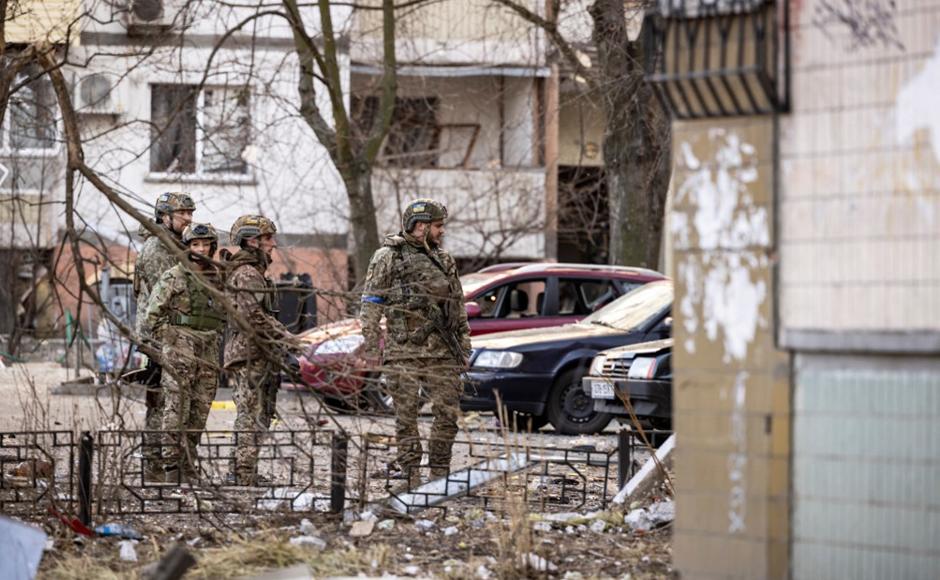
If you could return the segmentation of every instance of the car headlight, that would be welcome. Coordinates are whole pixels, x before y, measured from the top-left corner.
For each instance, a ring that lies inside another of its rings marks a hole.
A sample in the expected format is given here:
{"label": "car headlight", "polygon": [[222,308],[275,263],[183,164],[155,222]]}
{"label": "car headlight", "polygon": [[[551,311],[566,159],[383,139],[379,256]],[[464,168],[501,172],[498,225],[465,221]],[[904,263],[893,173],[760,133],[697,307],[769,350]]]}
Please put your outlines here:
{"label": "car headlight", "polygon": [[476,358],[473,363],[473,367],[490,368],[499,368],[503,369],[516,367],[520,365],[523,359],[523,355],[519,353],[510,351],[495,351],[483,350]]}
{"label": "car headlight", "polygon": [[597,355],[593,360],[589,370],[589,376],[599,376],[603,374],[603,368],[606,363],[607,359],[607,355]]}
{"label": "car headlight", "polygon": [[353,352],[361,346],[365,340],[363,335],[353,335],[346,337],[325,341],[315,348],[315,354],[319,355],[336,354],[348,354]]}

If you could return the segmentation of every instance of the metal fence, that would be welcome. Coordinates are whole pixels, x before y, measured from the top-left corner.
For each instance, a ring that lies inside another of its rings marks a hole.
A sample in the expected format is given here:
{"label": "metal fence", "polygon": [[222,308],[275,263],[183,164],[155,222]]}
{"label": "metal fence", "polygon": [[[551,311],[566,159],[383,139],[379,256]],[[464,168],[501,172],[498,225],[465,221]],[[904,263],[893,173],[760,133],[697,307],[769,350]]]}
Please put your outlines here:
{"label": "metal fence", "polygon": [[[78,434],[68,431],[0,433],[0,513],[28,517],[53,512],[77,516],[87,526],[92,520],[124,515],[165,514],[262,514],[266,512],[339,512],[348,507],[364,508],[378,504],[403,514],[460,506],[478,506],[487,510],[503,510],[509,497],[529,503],[530,509],[574,511],[604,509],[626,479],[634,474],[643,444],[635,432],[621,430],[616,443],[599,450],[590,445],[565,448],[526,445],[526,436],[459,439],[455,442],[452,467],[447,477],[409,488],[389,467],[395,456],[394,436],[378,433],[356,435],[326,430],[277,430],[269,432],[212,431],[194,432],[199,438],[192,481],[150,481],[145,473],[146,458],[153,455],[151,446],[185,452],[185,433],[155,437],[152,431],[109,430]],[[258,452],[258,480],[249,485],[238,485],[232,478],[235,448],[240,444],[254,446]],[[648,433],[652,439],[664,439],[665,432]],[[427,482],[428,468],[422,466],[420,476]]]}

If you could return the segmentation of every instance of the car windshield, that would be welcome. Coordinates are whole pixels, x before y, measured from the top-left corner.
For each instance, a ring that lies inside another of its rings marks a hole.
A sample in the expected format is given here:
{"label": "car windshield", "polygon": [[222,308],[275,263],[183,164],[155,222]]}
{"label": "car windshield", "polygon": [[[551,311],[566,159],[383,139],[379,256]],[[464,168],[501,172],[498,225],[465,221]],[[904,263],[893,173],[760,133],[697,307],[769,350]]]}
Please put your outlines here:
{"label": "car windshield", "polygon": [[460,281],[465,295],[471,295],[483,286],[492,281],[498,274],[490,273],[470,273],[460,277]]}
{"label": "car windshield", "polygon": [[617,299],[605,307],[584,319],[582,323],[586,323],[615,328],[628,331],[633,329],[645,322],[668,306],[673,299],[673,287],[672,282],[650,282]]}

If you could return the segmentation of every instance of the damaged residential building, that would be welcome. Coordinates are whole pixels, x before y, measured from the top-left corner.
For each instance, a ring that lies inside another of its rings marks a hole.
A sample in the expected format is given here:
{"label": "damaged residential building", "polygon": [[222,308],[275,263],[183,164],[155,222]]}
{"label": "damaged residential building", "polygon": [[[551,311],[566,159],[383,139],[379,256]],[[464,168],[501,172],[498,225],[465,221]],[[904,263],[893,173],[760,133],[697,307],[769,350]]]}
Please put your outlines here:
{"label": "damaged residential building", "polygon": [[[37,40],[49,40],[68,56],[67,74],[83,133],[86,161],[147,215],[155,198],[164,191],[191,191],[198,207],[194,219],[213,222],[222,232],[242,213],[264,213],[278,222],[281,246],[274,273],[310,273],[315,287],[343,292],[350,284],[348,206],[343,185],[325,150],[297,112],[297,57],[289,25],[277,16],[261,16],[238,30],[232,27],[251,15],[253,8],[174,0],[121,2],[62,0],[55,2],[21,2],[21,11],[8,26],[7,40],[15,49]],[[553,258],[571,261],[606,260],[607,223],[601,148],[603,125],[598,110],[571,77],[551,64],[550,44],[541,29],[486,1],[447,0],[405,11],[397,24],[398,91],[392,129],[383,144],[373,182],[380,235],[397,231],[402,204],[416,197],[442,198],[452,212],[447,244],[465,269],[499,261]],[[16,319],[13,310],[46,269],[66,289],[47,322],[60,333],[63,310],[77,312],[77,275],[67,253],[58,258],[64,228],[63,181],[65,150],[55,99],[48,80],[41,78],[17,93],[5,121],[0,158],[11,174],[2,184],[3,256],[23,262],[7,269],[20,275],[22,283],[3,298],[2,332],[9,332]],[[340,77],[349,90],[347,104],[354,122],[368,128],[377,112],[376,84],[381,74],[381,11],[340,6],[331,9],[340,37]],[[118,267],[111,275],[127,283],[139,239],[133,222],[86,182],[76,196],[76,208],[89,239],[87,259],[104,249]],[[318,299],[321,322],[342,315],[342,308],[336,300]],[[319,91],[320,109],[329,115],[328,93]],[[307,23],[317,24],[316,7],[307,8]],[[544,2],[532,0],[531,9],[544,14]]]}

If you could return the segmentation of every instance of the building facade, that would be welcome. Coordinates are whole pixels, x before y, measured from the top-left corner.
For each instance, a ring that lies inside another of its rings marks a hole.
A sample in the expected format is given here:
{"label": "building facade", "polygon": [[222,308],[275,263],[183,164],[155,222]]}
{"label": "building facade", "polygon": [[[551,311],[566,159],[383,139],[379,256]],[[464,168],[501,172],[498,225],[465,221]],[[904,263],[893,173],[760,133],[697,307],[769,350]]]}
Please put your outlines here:
{"label": "building facade", "polygon": [[940,88],[937,71],[940,13],[936,2],[809,2],[662,3],[663,28],[682,39],[662,54],[687,68],[651,67],[651,75],[679,118],[673,125],[674,160],[671,231],[677,296],[674,323],[678,493],[674,556],[683,578],[934,578],[940,575],[940,485],[940,310],[938,306],[937,147],[932,98]]}

